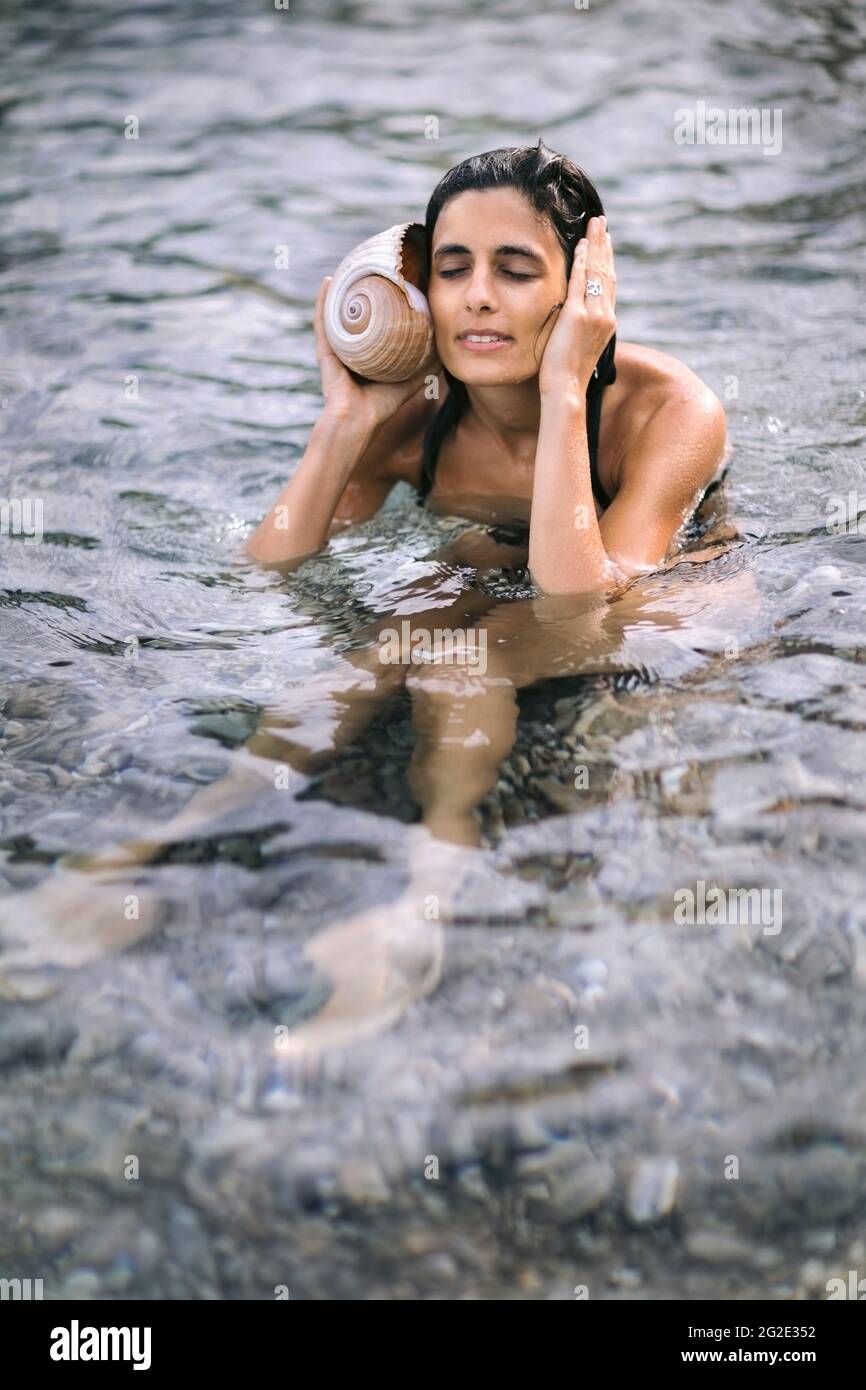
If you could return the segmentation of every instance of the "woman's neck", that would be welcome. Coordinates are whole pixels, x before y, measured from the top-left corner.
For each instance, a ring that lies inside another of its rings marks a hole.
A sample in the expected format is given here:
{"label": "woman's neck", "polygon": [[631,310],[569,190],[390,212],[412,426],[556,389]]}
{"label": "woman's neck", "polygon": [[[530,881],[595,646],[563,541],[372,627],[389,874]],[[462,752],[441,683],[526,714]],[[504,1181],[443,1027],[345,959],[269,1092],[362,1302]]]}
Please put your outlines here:
{"label": "woman's neck", "polygon": [[534,448],[540,424],[541,406],[537,375],[523,382],[496,386],[466,387],[470,413],[479,426],[494,439],[498,446],[516,459],[525,453],[527,444]]}

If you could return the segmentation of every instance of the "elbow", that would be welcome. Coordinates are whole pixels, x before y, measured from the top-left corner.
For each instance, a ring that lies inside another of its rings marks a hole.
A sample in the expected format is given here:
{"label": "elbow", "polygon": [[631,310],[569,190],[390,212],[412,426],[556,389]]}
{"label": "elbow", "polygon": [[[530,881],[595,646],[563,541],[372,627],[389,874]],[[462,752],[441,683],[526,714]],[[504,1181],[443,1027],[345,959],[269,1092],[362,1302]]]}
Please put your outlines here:
{"label": "elbow", "polygon": [[312,533],[302,536],[282,525],[276,508],[250,536],[244,547],[245,556],[259,564],[268,567],[297,564],[320,553],[328,543],[329,535]]}
{"label": "elbow", "polygon": [[274,570],[285,574],[319,552],[318,550],[309,550],[299,554],[285,549],[279,550],[268,545],[266,540],[257,540],[255,534],[244,547],[243,556],[268,570]]}
{"label": "elbow", "polygon": [[261,565],[266,566],[270,564],[279,563],[290,557],[277,556],[267,542],[266,538],[261,537],[255,532],[244,548],[245,557]]}
{"label": "elbow", "polygon": [[595,595],[605,597],[610,596],[620,589],[629,577],[610,556],[606,556],[601,564],[592,568],[569,571],[568,567],[549,567],[542,564],[534,566],[530,561],[529,572],[531,580],[542,596],[558,597]]}

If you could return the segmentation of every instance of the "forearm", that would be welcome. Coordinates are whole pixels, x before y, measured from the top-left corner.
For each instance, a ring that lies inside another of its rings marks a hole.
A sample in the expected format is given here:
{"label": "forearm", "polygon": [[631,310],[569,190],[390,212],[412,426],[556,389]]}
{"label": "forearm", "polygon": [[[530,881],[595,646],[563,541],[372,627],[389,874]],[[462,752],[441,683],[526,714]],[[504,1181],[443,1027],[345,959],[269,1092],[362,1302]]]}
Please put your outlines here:
{"label": "forearm", "polygon": [[574,593],[601,588],[610,582],[611,570],[597,521],[591,479],[587,435],[585,400],[578,394],[559,392],[542,396],[540,422],[535,463],[529,541],[529,569],[536,584],[546,593]]}
{"label": "forearm", "polygon": [[293,476],[247,544],[247,552],[257,561],[276,564],[316,553],[324,546],[337,507],[353,470],[370,443],[375,427],[364,422],[329,416],[326,411],[319,419],[313,429],[304,455]]}

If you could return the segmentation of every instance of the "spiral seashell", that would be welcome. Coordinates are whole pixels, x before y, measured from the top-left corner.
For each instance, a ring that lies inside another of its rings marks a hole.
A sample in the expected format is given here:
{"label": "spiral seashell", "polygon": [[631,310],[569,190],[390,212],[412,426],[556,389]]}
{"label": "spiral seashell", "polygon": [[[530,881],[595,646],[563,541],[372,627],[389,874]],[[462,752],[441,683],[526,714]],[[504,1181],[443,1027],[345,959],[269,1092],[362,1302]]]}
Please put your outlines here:
{"label": "spiral seashell", "polygon": [[375,382],[405,382],[435,357],[432,319],[424,292],[425,230],[421,223],[398,224],[362,242],[341,262],[334,274],[326,296],[323,321],[326,339],[342,363],[361,376]]}

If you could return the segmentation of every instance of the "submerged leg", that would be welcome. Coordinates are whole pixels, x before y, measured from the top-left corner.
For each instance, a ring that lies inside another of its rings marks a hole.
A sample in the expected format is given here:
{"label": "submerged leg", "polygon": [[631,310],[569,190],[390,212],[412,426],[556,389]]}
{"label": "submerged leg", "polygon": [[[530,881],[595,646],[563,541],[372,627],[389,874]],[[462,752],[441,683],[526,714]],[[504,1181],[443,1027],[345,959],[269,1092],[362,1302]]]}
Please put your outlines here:
{"label": "submerged leg", "polygon": [[445,958],[445,932],[467,873],[474,871],[477,852],[434,840],[423,826],[407,828],[408,881],[397,900],[372,908],[318,932],[307,944],[303,953],[331,983],[330,996],[316,1014],[293,1028],[274,1046],[277,1063],[312,1058],[379,1033],[395,1024],[411,1005],[430,993],[440,984]]}
{"label": "submerged leg", "polygon": [[149,834],[91,854],[70,856],[64,861],[67,866],[86,872],[151,863],[166,847],[204,834],[223,817],[274,788],[286,768],[305,777],[325,765],[360,737],[384,704],[402,690],[408,668],[405,662],[384,659],[387,649],[379,640],[383,632],[402,617],[402,607],[410,608],[413,628],[431,628],[458,618],[468,621],[491,607],[493,600],[471,591],[437,604],[437,587],[418,583],[405,587],[398,612],[381,617],[360,634],[366,644],[338,659],[339,665],[317,673],[262,710],[260,726],[243,748],[234,751],[228,773],[196,793],[182,810]]}
{"label": "submerged leg", "polygon": [[463,846],[479,843],[475,806],[495,780],[501,758],[510,750],[516,726],[516,690],[541,678],[584,672],[663,668],[667,660],[678,670],[684,653],[698,660],[742,630],[760,603],[750,575],[722,582],[690,583],[682,594],[662,592],[653,583],[630,591],[611,604],[572,600],[538,600],[500,605],[478,625],[487,636],[455,641],[445,659],[414,667],[407,678],[418,741],[409,778],[426,824],[409,828],[409,881],[399,900],[322,931],[306,947],[305,954],[333,983],[332,993],[321,1011],[288,1034],[277,1055],[285,1060],[311,1058],[333,1047],[345,1046],[393,1025],[411,1004],[434,990],[440,978],[445,956],[445,927],[459,910],[463,888],[479,867],[478,851]]}
{"label": "submerged leg", "polygon": [[602,598],[548,597],[501,604],[479,621],[465,640],[407,677],[406,688],[411,692],[416,745],[408,775],[410,788],[422,811],[423,822],[437,837],[458,844],[478,844],[481,836],[477,807],[496,782],[500,762],[511,751],[517,729],[517,689],[554,677],[633,670],[643,673],[667,669],[673,676],[703,663],[709,651],[723,649],[761,604],[751,575],[742,574],[664,589],[652,576],[609,603]]}
{"label": "submerged leg", "polygon": [[455,844],[474,845],[480,844],[480,823],[476,808],[495,783],[499,765],[513,747],[517,724],[516,686],[507,676],[436,666],[408,677],[406,684],[412,695],[416,742],[407,777],[414,798],[421,808],[423,822],[436,837]]}

